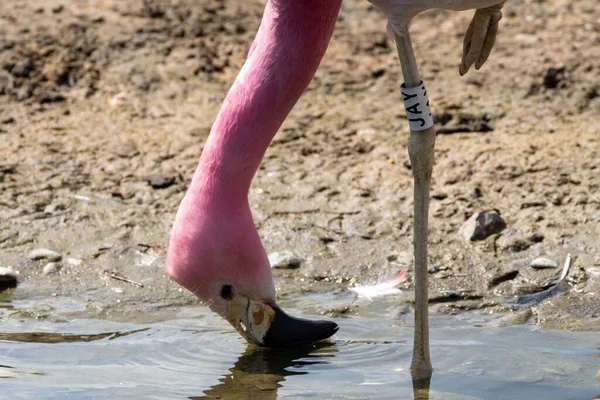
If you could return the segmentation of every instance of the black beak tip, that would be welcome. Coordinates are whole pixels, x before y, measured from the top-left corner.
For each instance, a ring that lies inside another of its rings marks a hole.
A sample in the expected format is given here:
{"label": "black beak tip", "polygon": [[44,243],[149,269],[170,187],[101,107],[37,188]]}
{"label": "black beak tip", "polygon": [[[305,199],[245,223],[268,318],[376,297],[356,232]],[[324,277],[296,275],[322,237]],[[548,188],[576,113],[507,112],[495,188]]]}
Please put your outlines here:
{"label": "black beak tip", "polygon": [[329,338],[339,330],[339,326],[334,322],[330,321],[312,321],[290,316],[278,308],[274,308],[276,315],[272,324],[263,341],[263,345],[267,347],[287,347],[317,342]]}
{"label": "black beak tip", "polygon": [[339,330],[339,326],[335,322],[329,321],[320,321],[318,322],[322,324],[320,336],[319,340],[322,340],[328,338],[332,336]]}

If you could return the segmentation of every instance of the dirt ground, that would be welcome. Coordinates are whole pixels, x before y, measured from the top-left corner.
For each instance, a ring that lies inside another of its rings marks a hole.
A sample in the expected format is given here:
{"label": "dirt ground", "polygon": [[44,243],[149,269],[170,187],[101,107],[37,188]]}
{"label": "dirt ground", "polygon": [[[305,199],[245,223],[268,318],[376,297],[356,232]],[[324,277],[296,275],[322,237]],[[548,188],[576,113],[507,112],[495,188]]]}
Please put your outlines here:
{"label": "dirt ground", "polygon": [[[265,1],[169,0],[47,0],[0,1],[0,266],[19,269],[20,286],[0,293],[0,299],[13,301],[62,297],[84,299],[86,315],[120,319],[137,317],[146,310],[167,317],[171,307],[197,302],[164,275],[163,266],[170,227],[222,100],[242,64],[261,17]],[[562,263],[568,252],[575,256],[566,292],[533,305],[524,318],[552,328],[600,329],[600,9],[595,0],[508,0],[495,50],[482,70],[458,76],[463,36],[473,12],[431,11],[417,17],[412,27],[414,46],[440,129],[437,140],[430,224],[431,293],[435,311],[453,313],[471,309],[506,312],[505,299],[546,289],[560,268],[535,270],[527,265],[540,256]],[[364,0],[345,0],[332,41],[316,77],[275,138],[250,191],[251,205],[267,252],[292,250],[306,261],[297,270],[275,270],[282,302],[303,292],[342,295],[354,284],[373,282],[412,265],[412,179],[407,152],[408,127],[399,95],[400,70],[393,44],[386,39],[384,16]],[[467,217],[482,209],[497,209],[508,223],[505,231],[469,245],[457,233]],[[26,255],[35,248],[49,248],[64,254],[59,273],[43,274],[43,261],[30,261]],[[360,312],[350,299],[345,307],[314,306],[317,312],[340,315]],[[52,305],[31,310],[31,316],[42,318],[52,314]],[[411,302],[411,271],[399,301]],[[111,273],[141,283],[143,287],[111,278]]]}

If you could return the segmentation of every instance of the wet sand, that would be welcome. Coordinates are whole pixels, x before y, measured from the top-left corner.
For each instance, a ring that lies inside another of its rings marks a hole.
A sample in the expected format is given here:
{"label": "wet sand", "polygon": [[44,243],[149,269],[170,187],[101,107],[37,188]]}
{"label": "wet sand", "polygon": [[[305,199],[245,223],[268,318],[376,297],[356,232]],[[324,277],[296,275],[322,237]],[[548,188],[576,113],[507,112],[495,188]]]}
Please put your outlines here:
{"label": "wet sand", "polygon": [[[17,0],[0,4],[0,267],[13,266],[20,272],[18,288],[0,292],[2,300],[74,298],[88,305],[82,315],[125,321],[169,319],[169,309],[198,302],[166,277],[162,269],[171,225],[219,106],[241,65],[260,20],[264,2],[172,1],[137,1],[93,0],[76,2]],[[412,27],[414,45],[439,126],[431,208],[431,294],[435,313],[459,313],[474,309],[494,313],[512,312],[505,300],[547,288],[561,268],[533,269],[528,263],[541,256],[561,265],[568,252],[577,257],[567,278],[568,290],[533,306],[514,323],[535,323],[549,328],[600,330],[600,202],[599,189],[600,113],[600,11],[593,0],[555,2],[513,1],[506,5],[497,45],[485,67],[462,78],[458,75],[463,35],[473,13],[429,12],[418,17]],[[274,270],[281,301],[330,293],[340,298],[310,302],[303,308],[329,315],[360,315],[363,311],[348,289],[357,284],[374,283],[412,265],[412,178],[406,149],[408,129],[398,90],[401,78],[393,44],[386,40],[384,17],[365,1],[347,0],[343,5],[331,45],[313,82],[277,135],[249,192],[255,220],[268,252],[292,251],[303,261],[298,269]],[[479,242],[466,244],[457,232],[475,211],[497,209],[508,225],[503,231]],[[47,260],[31,261],[26,255],[38,248],[50,248],[62,254],[58,272],[43,274]],[[412,271],[396,301],[411,304]],[[51,318],[53,306],[31,308],[30,317]]]}

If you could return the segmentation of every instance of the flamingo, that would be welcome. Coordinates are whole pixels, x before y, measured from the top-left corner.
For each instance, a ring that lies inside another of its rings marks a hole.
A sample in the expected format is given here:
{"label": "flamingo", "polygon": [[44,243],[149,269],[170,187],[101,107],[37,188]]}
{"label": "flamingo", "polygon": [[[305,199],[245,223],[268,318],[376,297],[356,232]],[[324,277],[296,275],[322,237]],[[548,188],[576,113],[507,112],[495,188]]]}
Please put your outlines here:
{"label": "flamingo", "polygon": [[[292,317],[281,310],[276,301],[276,293],[269,261],[253,221],[248,196],[251,182],[272,139],[314,75],[330,41],[342,0],[268,0],[260,27],[243,66],[227,95],[211,130],[190,185],[179,207],[172,230],[166,261],[166,270],[169,276],[209,305],[211,309],[225,318],[250,343],[271,347],[289,346],[317,341],[330,337],[339,329],[332,321],[311,321]],[[465,36],[459,74],[465,74],[473,64],[478,70],[488,57],[493,46],[504,0],[369,0],[384,12],[388,20],[388,32],[394,36],[405,82],[401,90],[411,130],[408,149],[414,176],[415,327],[411,372],[413,379],[427,380],[433,375],[429,351],[427,258],[427,232],[430,183],[433,165],[435,131],[424,84],[420,78],[409,34],[409,22],[420,12],[434,8],[457,10],[477,9]]]}

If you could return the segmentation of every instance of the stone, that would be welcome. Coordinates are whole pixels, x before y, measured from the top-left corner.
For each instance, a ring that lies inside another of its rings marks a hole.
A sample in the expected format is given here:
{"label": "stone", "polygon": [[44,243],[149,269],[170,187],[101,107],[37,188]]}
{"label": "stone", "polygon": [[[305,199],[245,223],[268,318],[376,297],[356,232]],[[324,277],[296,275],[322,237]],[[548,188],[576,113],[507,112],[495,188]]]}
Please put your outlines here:
{"label": "stone", "polygon": [[272,268],[285,269],[296,269],[300,267],[304,260],[300,257],[294,253],[290,251],[284,251],[280,252],[274,252],[268,255],[268,258]]}
{"label": "stone", "polygon": [[130,159],[138,155],[139,155],[139,151],[135,143],[131,141],[125,141],[127,142],[119,143],[115,150],[116,155],[117,155],[122,158],[125,158]]}
{"label": "stone", "polygon": [[496,210],[487,210],[474,213],[460,228],[459,233],[465,241],[470,242],[483,240],[492,235],[499,233],[507,227],[506,223],[504,220]]}
{"label": "stone", "polygon": [[593,267],[589,267],[585,268],[585,273],[590,277],[596,279],[600,278],[600,266],[591,266]]}
{"label": "stone", "polygon": [[4,232],[0,233],[0,244],[10,240],[15,239],[18,237],[18,232],[14,231],[6,231],[8,232]]}
{"label": "stone", "polygon": [[11,268],[1,267],[0,268],[0,288],[15,287],[17,283],[17,281],[18,273]]}
{"label": "stone", "polygon": [[11,72],[14,76],[26,78],[27,77],[34,71],[34,66],[32,61],[28,58],[23,58],[16,63]]}
{"label": "stone", "polygon": [[505,241],[499,241],[498,243],[500,247],[503,251],[506,251],[515,253],[525,251],[534,244],[530,241],[518,238],[510,238]]}
{"label": "stone", "polygon": [[33,88],[29,85],[25,84],[19,88],[16,95],[16,99],[19,101],[23,101],[29,99],[33,94]]}
{"label": "stone", "polygon": [[557,268],[559,265],[559,263],[553,260],[546,258],[540,257],[531,261],[529,265],[531,268],[538,269],[544,269]]}
{"label": "stone", "polygon": [[36,249],[32,251],[28,254],[28,258],[32,260],[42,260],[42,259],[55,262],[62,260],[62,255],[55,251],[49,249],[39,248],[41,249]]}
{"label": "stone", "polygon": [[82,261],[83,260],[71,257],[65,260],[67,264],[74,266],[78,266],[82,264]]}
{"label": "stone", "polygon": [[491,275],[488,281],[488,290],[499,285],[504,282],[513,280],[519,275],[519,271],[513,267],[507,267],[509,268],[498,270],[495,274]]}
{"label": "stone", "polygon": [[175,180],[175,178],[174,177],[157,174],[153,175],[151,175],[146,178],[148,182],[152,188],[157,189],[162,189],[167,188],[174,184]]}
{"label": "stone", "polygon": [[48,275],[57,273],[60,269],[60,264],[55,262],[49,262],[43,269],[43,273],[44,275]]}
{"label": "stone", "polygon": [[501,327],[505,327],[525,324],[533,315],[532,309],[528,308],[527,309],[507,314],[497,320],[495,324]]}
{"label": "stone", "polygon": [[566,86],[566,76],[565,66],[561,65],[560,66],[550,67],[545,72],[543,79],[543,85],[545,88],[552,89],[561,88]]}

